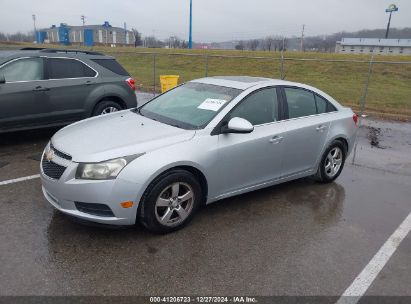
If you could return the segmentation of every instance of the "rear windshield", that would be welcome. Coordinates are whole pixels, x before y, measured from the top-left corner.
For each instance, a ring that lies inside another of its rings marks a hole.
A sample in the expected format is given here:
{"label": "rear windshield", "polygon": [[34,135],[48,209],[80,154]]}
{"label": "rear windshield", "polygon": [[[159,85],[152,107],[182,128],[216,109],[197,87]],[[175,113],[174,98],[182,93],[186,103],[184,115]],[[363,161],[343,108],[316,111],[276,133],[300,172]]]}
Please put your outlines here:
{"label": "rear windshield", "polygon": [[114,59],[92,59],[92,61],[109,70],[112,71],[112,72],[122,76],[130,76],[130,74]]}

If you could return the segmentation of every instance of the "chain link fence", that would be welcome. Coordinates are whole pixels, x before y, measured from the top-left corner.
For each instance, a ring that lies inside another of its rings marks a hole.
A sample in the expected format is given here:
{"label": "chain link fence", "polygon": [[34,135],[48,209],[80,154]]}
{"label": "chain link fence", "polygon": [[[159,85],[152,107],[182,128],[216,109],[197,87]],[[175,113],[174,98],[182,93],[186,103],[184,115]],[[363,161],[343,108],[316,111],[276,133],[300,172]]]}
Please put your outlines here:
{"label": "chain link fence", "polygon": [[[383,56],[374,57],[370,59],[296,58],[280,56],[275,57],[241,56],[230,56],[214,54],[200,54],[149,52],[116,52],[111,54],[119,60],[133,76],[142,91],[157,93],[160,91],[159,75],[179,75],[182,83],[193,79],[210,76],[218,76],[243,75],[283,79],[308,84],[318,88],[328,93],[341,103],[352,108],[359,113],[372,116],[404,121],[409,121],[411,117],[411,61],[406,61],[400,57],[395,61],[384,60]],[[329,53],[327,57],[333,57]]]}

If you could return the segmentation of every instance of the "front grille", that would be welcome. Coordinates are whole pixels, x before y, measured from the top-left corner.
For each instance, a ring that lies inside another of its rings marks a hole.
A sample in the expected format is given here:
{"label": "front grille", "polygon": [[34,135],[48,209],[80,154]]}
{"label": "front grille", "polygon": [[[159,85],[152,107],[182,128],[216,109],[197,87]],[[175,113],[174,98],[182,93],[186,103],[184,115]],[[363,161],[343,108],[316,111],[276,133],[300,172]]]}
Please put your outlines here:
{"label": "front grille", "polygon": [[51,143],[50,145],[50,149],[54,151],[54,154],[61,158],[68,160],[72,160],[72,157],[69,155],[56,149]]}
{"label": "front grille", "polygon": [[46,161],[48,160],[44,157],[42,161],[42,168],[45,175],[53,179],[60,179],[64,172],[66,168],[67,167],[62,166],[51,161]]}
{"label": "front grille", "polygon": [[78,211],[90,214],[90,215],[94,215],[104,217],[114,217],[114,215],[111,209],[107,205],[101,204],[85,203],[79,202],[75,202],[75,205]]}

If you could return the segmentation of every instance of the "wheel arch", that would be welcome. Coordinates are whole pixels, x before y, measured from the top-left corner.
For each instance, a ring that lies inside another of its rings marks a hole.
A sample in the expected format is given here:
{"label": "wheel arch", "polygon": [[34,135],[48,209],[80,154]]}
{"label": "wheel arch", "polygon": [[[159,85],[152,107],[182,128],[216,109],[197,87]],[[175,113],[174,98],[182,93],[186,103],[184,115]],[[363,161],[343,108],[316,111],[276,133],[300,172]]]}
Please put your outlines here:
{"label": "wheel arch", "polygon": [[126,103],[121,97],[114,95],[107,95],[109,96],[104,96],[98,99],[97,102],[95,102],[91,110],[91,114],[90,115],[93,113],[101,102],[108,101],[116,102],[118,104],[123,108],[121,109],[126,109],[127,107]]}
{"label": "wheel arch", "polygon": [[[166,176],[172,172],[178,170],[183,170],[193,174],[200,184],[203,191],[202,196],[201,206],[204,206],[206,204],[208,195],[208,182],[206,177],[204,173],[200,169],[195,166],[191,164],[175,164],[169,167],[164,168],[156,172],[153,176],[148,182],[145,188],[141,197],[144,199],[151,187],[160,179]],[[137,214],[137,219],[140,214],[141,210],[141,204],[139,204]]]}
{"label": "wheel arch", "polygon": [[334,141],[339,141],[343,143],[345,147],[346,150],[345,151],[347,154],[349,150],[349,147],[348,140],[345,138],[341,136],[339,137],[338,137],[332,140],[330,143]]}
{"label": "wheel arch", "polygon": [[333,142],[337,140],[341,142],[342,142],[346,149],[345,152],[346,152],[346,156],[347,158],[350,150],[349,142],[347,138],[343,135],[341,134],[337,134],[339,135],[334,136],[327,141],[318,157],[318,158],[314,167],[315,168],[314,171],[316,172],[321,161],[323,155],[326,150]]}

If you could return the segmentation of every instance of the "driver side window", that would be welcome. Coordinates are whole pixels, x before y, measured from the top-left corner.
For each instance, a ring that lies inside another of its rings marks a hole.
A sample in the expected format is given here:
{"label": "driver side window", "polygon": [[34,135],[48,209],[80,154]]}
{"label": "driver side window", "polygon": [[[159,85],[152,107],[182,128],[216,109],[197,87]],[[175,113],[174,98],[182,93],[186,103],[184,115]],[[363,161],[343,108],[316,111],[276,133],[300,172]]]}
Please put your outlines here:
{"label": "driver side window", "polygon": [[278,101],[277,97],[276,88],[266,88],[258,91],[244,98],[240,103],[230,114],[230,119],[236,117],[242,118],[247,120],[253,125],[259,125],[274,122],[279,120]]}
{"label": "driver side window", "polygon": [[0,69],[0,74],[5,77],[6,82],[27,81],[41,80],[44,79],[43,74],[43,58],[25,58],[23,59],[19,59],[12,62],[8,63],[1,68]]}

